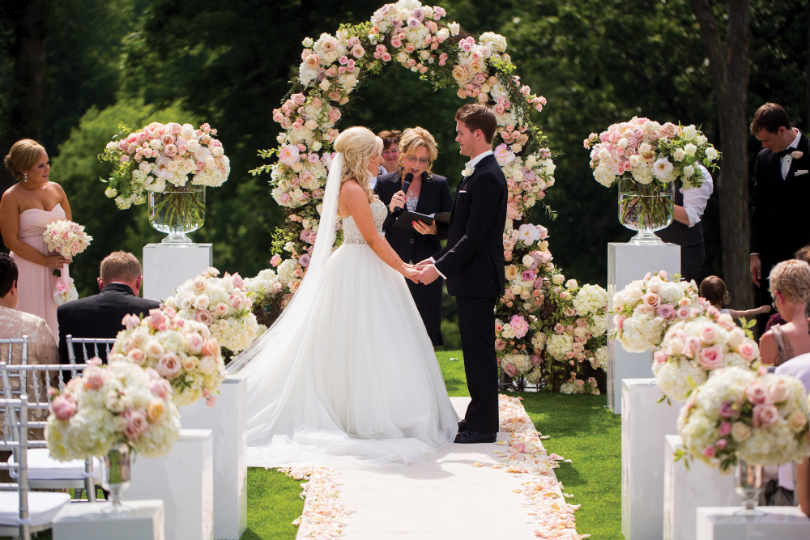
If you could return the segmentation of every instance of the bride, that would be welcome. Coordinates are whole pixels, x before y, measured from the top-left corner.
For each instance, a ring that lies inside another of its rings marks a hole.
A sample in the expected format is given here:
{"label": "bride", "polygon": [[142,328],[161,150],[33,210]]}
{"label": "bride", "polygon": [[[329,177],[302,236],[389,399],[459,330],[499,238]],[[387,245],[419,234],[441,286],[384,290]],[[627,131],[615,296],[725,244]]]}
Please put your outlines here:
{"label": "bride", "polygon": [[[281,316],[250,349],[244,352],[229,370],[238,372],[247,381],[247,428],[248,466],[270,466],[331,461],[337,456],[384,461],[412,462],[453,440],[457,430],[457,416],[451,404],[429,338],[403,277],[409,277],[416,272],[402,261],[380,233],[388,209],[371,192],[367,183],[382,161],[382,141],[365,127],[351,127],[339,134],[334,145],[337,154],[330,166],[315,247],[307,272],[297,292]],[[332,253],[338,214],[342,217],[344,244]]]}

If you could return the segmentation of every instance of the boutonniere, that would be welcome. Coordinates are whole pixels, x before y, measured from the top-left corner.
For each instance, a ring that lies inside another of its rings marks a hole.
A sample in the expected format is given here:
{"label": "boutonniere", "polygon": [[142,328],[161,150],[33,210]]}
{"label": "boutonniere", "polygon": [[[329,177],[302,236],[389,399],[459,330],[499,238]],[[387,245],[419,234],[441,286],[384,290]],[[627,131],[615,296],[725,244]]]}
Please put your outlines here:
{"label": "boutonniere", "polygon": [[791,154],[792,159],[801,159],[803,156],[803,152],[799,150],[797,150],[792,152],[791,152],[790,156]]}
{"label": "boutonniere", "polygon": [[472,166],[468,164],[462,171],[461,173],[462,177],[467,178],[473,174],[474,170]]}

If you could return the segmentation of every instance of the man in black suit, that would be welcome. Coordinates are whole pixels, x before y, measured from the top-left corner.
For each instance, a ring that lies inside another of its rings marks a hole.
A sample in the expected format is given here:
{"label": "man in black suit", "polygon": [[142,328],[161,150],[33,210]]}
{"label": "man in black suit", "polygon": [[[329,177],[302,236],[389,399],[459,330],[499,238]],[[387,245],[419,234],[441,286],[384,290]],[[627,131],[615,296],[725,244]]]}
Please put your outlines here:
{"label": "man in black suit", "polygon": [[[159,302],[138,297],[142,280],[140,263],[136,257],[130,253],[119,251],[110,254],[102,260],[98,279],[99,293],[91,296],[68,302],[58,307],[57,314],[60,334],[59,343],[60,363],[69,363],[65,336],[70,335],[77,338],[115,338],[118,332],[123,329],[122,320],[126,314],[147,315],[150,309],[159,307]],[[79,345],[75,349],[77,361],[84,360]],[[99,355],[106,364],[106,351],[101,350]]]}
{"label": "man in black suit", "polygon": [[769,290],[766,281],[771,268],[780,261],[791,259],[796,251],[810,242],[810,228],[807,221],[807,204],[810,199],[810,142],[797,128],[793,127],[783,107],[774,103],[765,103],[756,112],[750,126],[750,131],[762,144],[763,148],[755,158],[751,202],[751,215],[750,270],[753,282],[757,289],[757,305],[770,303]]}
{"label": "man in black suit", "polygon": [[459,432],[455,439],[456,443],[477,443],[494,442],[499,428],[497,366],[495,350],[494,306],[504,289],[504,256],[503,237],[506,215],[507,187],[504,175],[491,150],[491,142],[497,126],[494,114],[482,105],[468,104],[461,107],[456,114],[456,140],[460,146],[460,153],[471,158],[462,173],[463,178],[459,185],[450,220],[447,246],[433,257],[420,262],[419,282],[429,283],[441,276],[446,279],[448,292],[457,298],[459,326],[461,336],[467,382],[471,400],[464,418],[459,424]]}

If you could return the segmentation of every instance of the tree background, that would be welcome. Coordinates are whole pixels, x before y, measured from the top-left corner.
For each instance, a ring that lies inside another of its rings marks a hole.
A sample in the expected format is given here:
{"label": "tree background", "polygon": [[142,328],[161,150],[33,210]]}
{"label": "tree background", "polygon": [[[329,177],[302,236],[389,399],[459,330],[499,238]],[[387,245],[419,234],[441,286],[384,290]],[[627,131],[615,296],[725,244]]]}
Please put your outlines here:
{"label": "tree background", "polygon": [[[98,262],[112,249],[125,249],[140,255],[143,245],[162,236],[147,225],[144,206],[121,212],[103,194],[103,170],[96,157],[121,124],[134,129],[153,119],[208,123],[217,128],[233,167],[229,181],[220,188],[207,190],[206,225],[192,236],[198,242],[214,242],[214,263],[221,269],[249,276],[268,265],[270,234],[282,215],[269,194],[268,178],[248,173],[261,163],[256,150],[273,147],[279,128],[272,120],[272,109],[279,106],[299,63],[302,38],[335,31],[342,22],[363,22],[383,3],[366,0],[282,0],[274,3],[251,0],[180,2],[161,0],[34,0],[2,3],[0,13],[0,149],[4,153],[18,137],[36,137],[46,146],[52,159],[52,177],[64,185],[76,217],[96,239],[88,252],[78,256],[71,270],[82,295],[94,292]],[[604,189],[592,179],[582,139],[632,115],[700,125],[720,150],[718,99],[725,95],[715,91],[718,66],[712,64],[693,7],[700,0],[665,0],[649,3],[608,0],[502,0],[495,11],[489,4],[467,0],[450,0],[440,3],[470,34],[495,31],[507,37],[510,53],[523,80],[550,102],[537,121],[548,136],[557,163],[556,182],[546,200],[557,213],[555,220],[537,205],[533,221],[549,227],[553,256],[571,278],[605,284],[607,242],[627,240],[631,234],[617,223],[615,190]],[[810,131],[810,9],[804,0],[750,1],[750,80],[737,122],[747,124],[756,107],[767,100],[784,104],[797,127]],[[363,124],[375,130],[421,125],[435,134],[441,151],[434,169],[456,183],[464,160],[457,154],[452,117],[460,103],[452,91],[436,91],[411,73],[393,65],[380,76],[363,82],[346,108],[340,126]],[[719,235],[725,212],[715,192],[704,215],[709,271],[723,276],[732,265],[746,265],[747,233]],[[741,2],[710,6],[721,32]],[[724,261],[724,246],[735,239],[742,247]],[[757,151],[757,141],[747,136],[749,157]],[[0,174],[3,190],[12,182],[5,170]],[[747,183],[736,175],[721,182]]]}

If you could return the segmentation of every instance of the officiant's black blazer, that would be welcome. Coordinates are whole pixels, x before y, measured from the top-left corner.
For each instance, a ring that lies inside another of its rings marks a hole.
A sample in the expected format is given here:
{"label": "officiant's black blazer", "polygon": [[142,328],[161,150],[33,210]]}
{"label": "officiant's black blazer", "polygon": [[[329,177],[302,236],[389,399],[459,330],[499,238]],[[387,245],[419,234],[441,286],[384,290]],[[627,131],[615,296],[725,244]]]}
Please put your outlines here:
{"label": "officiant's black blazer", "polygon": [[445,276],[448,292],[455,296],[487,298],[495,299],[502,295],[504,288],[504,254],[503,237],[506,215],[507,187],[504,175],[494,156],[488,155],[477,164],[472,175],[460,181],[450,220],[446,247],[434,256],[438,270]]}
{"label": "officiant's black blazer", "polygon": [[[115,338],[118,332],[123,329],[122,320],[126,314],[147,315],[149,310],[159,307],[159,302],[135,296],[127,285],[116,283],[107,284],[98,294],[65,303],[57,308],[57,315],[59,327],[59,351],[61,363],[69,363],[65,336],[70,335],[83,338]],[[77,345],[75,351],[77,362],[83,359],[82,353]],[[106,352],[101,350],[101,358],[106,364]]]}
{"label": "officiant's black blazer", "polygon": [[778,155],[764,148],[755,158],[751,196],[751,235],[750,252],[759,253],[762,261],[764,279],[772,266],[781,261],[793,258],[795,251],[810,243],[810,221],[807,214],[810,209],[810,140],[802,133],[797,149],[804,155],[793,159],[787,176],[783,179],[781,175],[781,163]]}
{"label": "officiant's black blazer", "polygon": [[[414,230],[407,230],[394,227],[394,223],[401,212],[401,208],[389,213],[383,225],[386,238],[398,255],[407,263],[416,263],[433,255],[441,249],[440,240],[447,238],[448,227],[446,223],[437,222],[438,233],[434,235],[423,235]],[[452,201],[447,179],[441,175],[432,174],[427,179],[422,181],[416,212],[427,214],[434,214],[438,212],[450,212],[452,207]],[[388,206],[394,194],[402,189],[402,184],[400,170],[377,177],[375,192],[383,203]]]}

